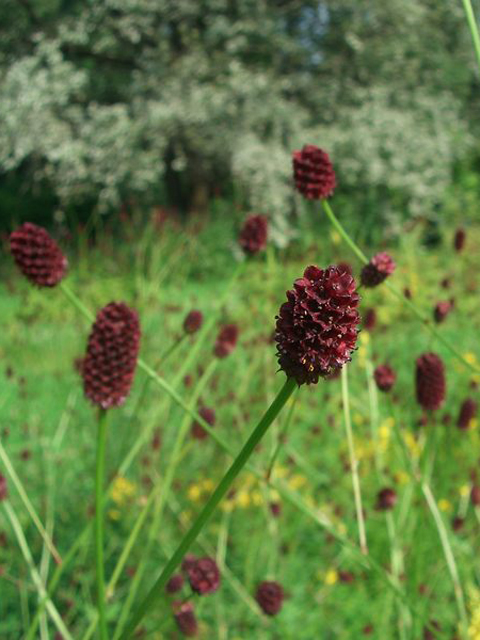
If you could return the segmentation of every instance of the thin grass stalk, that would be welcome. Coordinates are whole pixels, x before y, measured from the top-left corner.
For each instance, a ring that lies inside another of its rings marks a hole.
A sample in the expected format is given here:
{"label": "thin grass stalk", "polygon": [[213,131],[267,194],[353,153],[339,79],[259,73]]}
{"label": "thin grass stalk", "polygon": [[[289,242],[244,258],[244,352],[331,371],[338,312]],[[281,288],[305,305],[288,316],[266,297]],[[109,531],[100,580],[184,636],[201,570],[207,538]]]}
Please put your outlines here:
{"label": "thin grass stalk", "polygon": [[[400,291],[387,280],[382,284],[410,310],[435,338],[445,346],[452,354],[457,359],[470,370],[476,373],[480,373],[480,369],[466,360],[461,354],[436,328],[429,317],[423,313],[419,308]],[[328,202],[324,199],[322,203],[324,211],[332,224],[346,244],[347,244],[363,264],[368,264],[368,259],[338,220]]]}
{"label": "thin grass stalk", "polygon": [[454,592],[461,624],[462,634],[464,640],[468,640],[469,636],[468,629],[468,618],[465,603],[464,595],[456,563],[452,549],[449,536],[431,489],[427,482],[422,481],[421,488],[435,522],[442,546],[445,558],[454,588]]}
{"label": "thin grass stalk", "polygon": [[125,640],[131,637],[136,628],[145,615],[161,595],[167,582],[206,523],[210,518],[253,452],[256,447],[293,392],[296,386],[295,380],[288,378],[272,404],[258,424],[201,512],[156,581],[144,600],[132,616],[121,638]]}
{"label": "thin grass stalk", "polygon": [[468,24],[471,34],[472,38],[478,66],[480,72],[480,37],[478,29],[478,25],[475,17],[472,5],[471,0],[463,0],[463,4]]}
{"label": "thin grass stalk", "polygon": [[62,559],[51,538],[48,534],[29,498],[25,489],[11,462],[9,457],[0,439],[0,458],[8,473],[31,519],[49,550],[57,563],[61,565]]}
{"label": "thin grass stalk", "polygon": [[42,612],[44,611],[46,604],[50,601],[57,586],[64,572],[76,556],[78,551],[86,541],[88,536],[90,535],[91,523],[89,523],[64,557],[61,565],[57,565],[44,595],[43,594],[36,613],[25,636],[25,640],[34,640]]}
{"label": "thin grass stalk", "polygon": [[355,452],[351,422],[349,400],[348,381],[347,366],[342,367],[342,400],[344,415],[344,419],[348,446],[354,496],[359,537],[360,548],[363,554],[367,555],[368,551],[362,503],[361,492],[358,470],[359,463]]}
{"label": "thin grass stalk", "polygon": [[48,613],[58,631],[59,631],[66,640],[74,640],[64,623],[53,602],[49,597],[36,567],[29,547],[21,525],[11,505],[9,500],[4,500],[3,505],[8,518],[14,531],[16,538],[21,550],[30,572],[32,580],[40,596],[45,599],[46,603],[45,605]]}
{"label": "thin grass stalk", "polygon": [[100,636],[101,640],[108,640],[108,635],[106,613],[105,580],[104,565],[104,486],[107,428],[108,414],[106,410],[101,409],[99,412],[97,450],[95,482],[95,539],[96,561],[97,608],[99,618]]}

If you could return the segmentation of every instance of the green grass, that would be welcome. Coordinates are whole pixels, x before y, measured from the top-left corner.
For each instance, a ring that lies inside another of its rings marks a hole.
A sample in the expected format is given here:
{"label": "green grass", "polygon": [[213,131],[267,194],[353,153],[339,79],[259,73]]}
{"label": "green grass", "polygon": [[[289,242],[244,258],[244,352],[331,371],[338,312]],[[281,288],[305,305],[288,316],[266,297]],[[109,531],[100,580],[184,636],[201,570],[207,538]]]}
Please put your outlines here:
{"label": "green grass", "polygon": [[[468,605],[479,589],[480,565],[477,552],[479,520],[465,493],[471,484],[470,470],[478,467],[479,445],[478,427],[462,433],[454,426],[461,400],[479,393],[470,388],[473,374],[455,360],[383,287],[363,292],[362,311],[374,305],[380,320],[372,334],[363,333],[349,369],[350,399],[370,555],[382,570],[373,571],[315,521],[245,470],[235,485],[235,492],[202,533],[192,552],[225,558],[221,590],[194,603],[204,639],[359,639],[370,624],[373,638],[421,638],[425,624],[436,619],[441,626],[438,638],[451,638],[459,630],[454,593],[437,530],[425,500],[396,439],[392,417],[400,433],[424,447],[420,462],[436,448],[431,486],[449,533]],[[36,291],[6,264],[0,292],[2,319],[0,354],[3,372],[12,367],[13,377],[2,374],[0,414],[3,444],[43,524],[53,527],[53,541],[63,557],[93,517],[96,414],[85,399],[72,362],[84,352],[89,326],[58,290]],[[106,515],[106,576],[108,584],[127,539],[153,489],[160,488],[108,604],[109,629],[112,637],[132,584],[134,569],[144,568],[136,598],[137,603],[148,591],[183,534],[225,472],[231,459],[211,437],[201,443],[189,437],[190,418],[151,381],[143,402],[138,403],[146,378],[139,370],[130,398],[122,409],[112,411],[107,444],[107,475],[110,480],[140,438],[147,439],[124,474],[128,481],[108,503]],[[92,311],[113,300],[124,300],[139,309],[143,331],[141,354],[188,402],[211,360],[215,332],[186,339],[164,365],[161,356],[181,333],[182,319],[191,308],[200,308],[208,320],[237,266],[223,240],[215,263],[215,242],[188,230],[166,228],[154,233],[148,226],[144,233],[123,241],[102,237],[95,249],[71,250],[69,284]],[[220,310],[217,322],[237,322],[241,336],[235,353],[217,364],[198,401],[217,410],[216,432],[237,452],[283,383],[285,375],[276,372],[275,346],[270,342],[276,313],[293,281],[310,262],[324,267],[332,261],[351,261],[358,275],[359,263],[328,229],[308,250],[296,249],[257,258],[246,265]],[[340,379],[299,389],[286,444],[281,448],[273,471],[320,519],[327,516],[338,533],[359,544],[343,417]],[[480,241],[480,229],[468,229],[469,250],[457,256],[451,248],[451,230],[446,231],[444,245],[427,252],[416,233],[405,235],[391,250],[399,266],[391,282],[412,288],[415,302],[430,315],[435,301],[455,296],[456,308],[438,329],[463,353],[474,354],[480,363],[477,277],[480,261],[472,247]],[[6,640],[23,638],[38,608],[38,596],[4,510],[0,508],[0,527],[8,541],[1,549],[0,637]],[[73,638],[83,638],[96,613],[93,529],[60,579],[52,598]],[[421,413],[415,402],[413,380],[415,357],[431,349],[443,356],[448,370],[448,400],[429,427],[417,426]],[[400,636],[398,598],[386,583],[393,551],[385,515],[374,508],[379,488],[394,486],[400,499],[392,513],[398,558],[403,566],[399,587],[413,623]],[[260,614],[252,598],[259,580],[277,579],[288,594],[281,614],[269,620]],[[43,542],[9,478],[10,499],[38,568],[44,555],[43,578],[47,573]],[[179,637],[167,597],[143,622],[154,638]],[[376,394],[367,380],[373,366],[389,361],[399,376],[392,397]],[[251,462],[261,471],[267,470],[288,411],[284,412],[268,433]],[[188,429],[170,491],[162,492],[179,430]],[[191,387],[184,386],[182,370],[198,339],[205,340],[187,371],[194,381]],[[47,617],[34,637],[55,637],[54,627]],[[467,517],[462,531],[453,534],[450,521],[459,511]],[[338,571],[351,571],[355,581],[346,584],[338,580]],[[281,501],[281,517],[273,518],[267,504]],[[438,283],[450,274],[453,288],[445,292]],[[379,417],[372,430],[371,411],[378,402]],[[150,446],[155,433],[161,433],[161,449]],[[450,425],[441,424],[446,413],[453,417]],[[56,568],[50,559],[48,577]]]}

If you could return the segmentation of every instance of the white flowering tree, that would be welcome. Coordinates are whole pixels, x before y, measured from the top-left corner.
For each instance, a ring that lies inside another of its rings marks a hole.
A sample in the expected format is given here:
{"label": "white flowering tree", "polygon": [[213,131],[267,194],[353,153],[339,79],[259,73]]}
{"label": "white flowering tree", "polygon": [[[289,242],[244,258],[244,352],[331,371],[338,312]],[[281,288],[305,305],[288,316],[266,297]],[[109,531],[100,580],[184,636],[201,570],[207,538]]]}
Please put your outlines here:
{"label": "white flowering tree", "polygon": [[459,3],[417,2],[413,0],[343,0],[314,1],[280,0],[88,0],[67,3],[56,0],[2,0],[0,11],[0,173],[4,175],[21,169],[28,181],[47,180],[61,203],[93,201],[101,208],[117,207],[130,196],[144,202],[167,202],[185,209],[202,209],[212,194],[236,192],[253,209],[274,215],[280,227],[292,209],[290,154],[293,148],[311,141],[330,151],[345,187],[362,194],[366,188],[400,192],[411,213],[432,205],[450,182],[453,163],[469,151],[469,132],[476,119],[472,95],[475,79],[470,40]]}

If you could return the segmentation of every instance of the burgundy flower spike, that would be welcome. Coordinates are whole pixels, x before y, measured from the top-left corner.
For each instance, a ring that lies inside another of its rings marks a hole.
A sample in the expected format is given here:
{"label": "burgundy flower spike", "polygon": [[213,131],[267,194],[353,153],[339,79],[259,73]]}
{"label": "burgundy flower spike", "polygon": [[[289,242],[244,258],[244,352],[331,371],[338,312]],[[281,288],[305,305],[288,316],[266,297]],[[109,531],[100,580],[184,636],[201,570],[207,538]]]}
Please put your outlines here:
{"label": "burgundy flower spike", "polygon": [[220,572],[216,563],[212,558],[206,557],[196,560],[188,569],[188,576],[191,588],[199,595],[206,595],[214,592],[219,588],[220,582]]}
{"label": "burgundy flower spike", "polygon": [[363,267],[361,274],[361,284],[366,287],[371,288],[380,284],[395,271],[396,265],[393,259],[386,252],[381,252],[373,257],[368,264]]}
{"label": "burgundy flower spike", "polygon": [[34,284],[40,287],[53,287],[59,283],[65,275],[68,267],[68,261],[58,246],[45,229],[34,224],[27,222],[10,234],[10,246],[13,257],[17,265],[25,276]]}
{"label": "burgundy flower spike", "polygon": [[[212,427],[215,425],[216,417],[214,409],[207,407],[201,407],[198,412],[201,417]],[[207,432],[198,421],[194,421],[192,425],[191,432],[192,436],[198,440],[203,440],[207,437],[208,433]]]}
{"label": "burgundy flower spike", "polygon": [[265,215],[252,215],[247,218],[242,228],[239,238],[239,243],[244,252],[249,255],[253,255],[265,249],[267,244],[268,232],[268,221]]}
{"label": "burgundy flower spike", "polygon": [[340,368],[351,359],[351,353],[355,348],[360,320],[357,308],[359,302],[354,277],[332,265],[324,270],[311,265],[305,271],[303,277],[294,282],[294,288],[287,292],[287,302],[281,306],[277,318],[275,338],[277,345],[277,355],[280,368],[290,377],[294,377],[299,385],[317,383],[319,378],[327,376]]}
{"label": "burgundy flower spike", "polygon": [[423,409],[432,411],[438,409],[444,403],[446,392],[445,367],[439,356],[434,353],[427,353],[420,356],[416,362],[416,394],[417,400]]}
{"label": "burgundy flower spike", "polygon": [[140,338],[140,327],[137,313],[125,304],[112,302],[98,312],[88,340],[87,351],[81,367],[85,394],[93,403],[105,409],[121,405],[129,394],[133,379],[137,362]]}
{"label": "burgundy flower spike", "polygon": [[477,411],[477,402],[471,398],[467,398],[461,405],[459,415],[457,420],[457,424],[458,428],[463,429],[468,429],[472,420],[475,418]]}
{"label": "burgundy flower spike", "polygon": [[183,326],[185,333],[189,334],[193,334],[200,330],[203,323],[203,315],[201,311],[197,310],[191,310],[187,315],[184,320]]}
{"label": "burgundy flower spike", "polygon": [[327,153],[315,145],[305,145],[302,150],[293,151],[293,162],[294,178],[296,189],[307,199],[314,200],[325,199],[332,195],[336,185],[335,173],[329,157]]}
{"label": "burgundy flower spike", "polygon": [[217,337],[214,348],[214,354],[219,358],[228,357],[235,348],[238,337],[238,327],[234,324],[229,324],[222,327]]}
{"label": "burgundy flower spike", "polygon": [[259,584],[256,593],[256,601],[265,614],[272,616],[279,613],[283,605],[284,593],[282,586],[278,582],[272,581],[264,581]]}
{"label": "burgundy flower spike", "polygon": [[186,601],[188,602],[175,602],[173,605],[174,616],[178,627],[182,634],[187,637],[196,637],[198,634],[198,625],[194,610],[193,603]]}
{"label": "burgundy flower spike", "polygon": [[381,365],[375,368],[374,374],[374,378],[377,386],[380,391],[387,392],[391,390],[395,383],[396,379],[396,374],[394,370],[388,365]]}

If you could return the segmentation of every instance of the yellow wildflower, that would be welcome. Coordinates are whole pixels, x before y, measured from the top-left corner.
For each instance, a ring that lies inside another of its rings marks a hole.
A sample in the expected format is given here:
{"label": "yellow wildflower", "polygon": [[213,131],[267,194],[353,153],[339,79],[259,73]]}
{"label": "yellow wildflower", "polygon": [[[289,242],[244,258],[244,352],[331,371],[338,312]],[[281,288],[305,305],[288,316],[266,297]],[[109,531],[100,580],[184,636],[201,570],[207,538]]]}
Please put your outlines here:
{"label": "yellow wildflower", "polygon": [[331,586],[335,584],[338,580],[338,572],[334,569],[329,569],[326,573],[324,579],[324,581],[327,586]]}
{"label": "yellow wildflower", "polygon": [[136,490],[136,485],[123,476],[116,476],[113,482],[111,493],[111,498],[118,506],[122,506],[128,502],[134,495]]}
{"label": "yellow wildflower", "polygon": [[189,500],[194,502],[199,500],[201,497],[201,490],[198,484],[191,484],[189,488],[187,494]]}
{"label": "yellow wildflower", "polygon": [[446,499],[443,498],[439,500],[438,505],[439,509],[444,512],[451,511],[452,507],[451,503]]}

